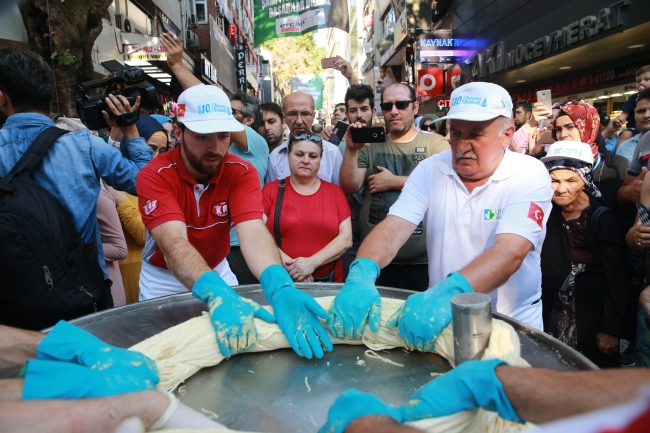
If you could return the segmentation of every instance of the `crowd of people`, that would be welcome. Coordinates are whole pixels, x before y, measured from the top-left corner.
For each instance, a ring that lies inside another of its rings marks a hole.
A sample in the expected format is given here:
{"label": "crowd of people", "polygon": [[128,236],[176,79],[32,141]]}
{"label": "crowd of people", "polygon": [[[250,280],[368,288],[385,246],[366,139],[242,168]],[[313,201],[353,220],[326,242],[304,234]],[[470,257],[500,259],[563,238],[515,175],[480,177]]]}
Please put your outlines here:
{"label": "crowd of people", "polygon": [[[650,366],[650,289],[644,290],[647,279],[646,249],[650,247],[650,178],[645,180],[650,146],[650,66],[637,71],[638,92],[624,105],[622,115],[611,121],[582,99],[556,104],[550,112],[542,103],[514,102],[502,86],[480,82],[466,84],[453,91],[447,116],[421,115],[413,87],[384,78],[380,104],[386,127],[384,143],[354,143],[351,131],[375,125],[375,89],[355,81],[350,64],[340,58],[336,67],[351,82],[343,102],[335,106],[330,125],[315,127],[314,99],[307,93],[291,92],[280,104],[262,103],[241,92],[228,97],[219,87],[203,85],[182,63],[182,45],[170,34],[161,35],[170,68],[183,89],[173,117],[141,114],[135,124],[120,120],[140,107],[122,96],[108,95],[102,115],[111,132],[106,142],[73,120],[49,115],[54,80],[51,69],[40,56],[16,49],[0,49],[0,192],[4,199],[24,195],[18,181],[28,176],[61,204],[80,240],[73,254],[52,260],[30,233],[13,220],[2,221],[11,230],[8,254],[30,248],[32,257],[25,263],[7,259],[0,269],[8,277],[0,297],[1,347],[11,348],[0,359],[0,369],[11,369],[27,363],[21,379],[0,380],[0,399],[34,399],[104,397],[156,388],[156,365],[142,355],[111,347],[116,357],[101,356],[107,345],[65,321],[91,312],[187,291],[207,305],[221,354],[227,357],[251,349],[257,338],[253,317],[277,323],[297,355],[310,359],[334,350],[330,337],[360,339],[367,328],[377,332],[382,309],[377,285],[416,291],[388,322],[410,350],[432,351],[436,338],[451,321],[451,297],[472,291],[490,294],[494,310],[546,332],[585,355],[600,367]],[[447,382],[466,381],[465,407],[436,400],[444,381],[433,381],[414,396],[423,402],[396,409],[369,395],[342,395],[330,412],[330,431],[340,431],[362,415],[383,415],[399,423],[481,406],[514,421],[536,420],[507,377],[520,373],[494,362],[467,363],[446,377]],[[214,426],[192,410],[148,390],[156,406],[131,409],[146,426]],[[308,282],[344,282],[328,313],[294,284]],[[260,283],[274,315],[232,290],[235,285]],[[337,145],[331,142],[339,120],[350,125]],[[83,254],[90,270],[81,278],[74,260]],[[562,414],[570,415],[605,406],[599,401]],[[495,387],[489,401],[476,395],[488,382]],[[18,329],[37,330],[54,326],[48,336]],[[625,390],[636,389],[647,377],[643,374]],[[577,399],[589,395],[589,387],[576,390]],[[359,431],[377,431],[369,420]],[[464,371],[476,379],[476,384],[460,377]],[[67,385],[55,378],[75,376]],[[354,407],[376,407],[368,413]],[[67,131],[54,137],[56,126]],[[128,367],[137,356],[138,368]],[[545,377],[533,371],[534,381]],[[593,380],[615,380],[606,375]]]}

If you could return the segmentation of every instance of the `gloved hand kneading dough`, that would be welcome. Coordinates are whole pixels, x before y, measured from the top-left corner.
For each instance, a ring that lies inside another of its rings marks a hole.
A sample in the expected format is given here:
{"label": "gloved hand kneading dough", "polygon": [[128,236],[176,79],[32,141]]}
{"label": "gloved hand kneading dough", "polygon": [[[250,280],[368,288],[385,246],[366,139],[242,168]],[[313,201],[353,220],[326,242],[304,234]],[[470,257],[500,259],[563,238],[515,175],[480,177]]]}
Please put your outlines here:
{"label": "gloved hand kneading dough", "polygon": [[87,367],[71,363],[54,361],[36,360],[31,359],[26,363],[21,373],[25,378],[22,393],[22,400],[49,399],[75,399],[113,396],[133,392],[155,389],[159,379],[151,373],[144,376],[137,366],[117,364],[101,369]]}
{"label": "gloved hand kneading dough", "polygon": [[155,362],[140,352],[119,348],[108,344],[84,330],[65,321],[59,321],[46,336],[42,339],[37,348],[36,357],[39,360],[68,362],[100,370],[117,364],[135,368],[140,371],[143,379],[148,380],[154,380],[157,384],[157,368]]}
{"label": "gloved hand kneading dough", "polygon": [[473,292],[471,285],[463,275],[455,272],[450,274],[436,285],[424,292],[410,295],[404,304],[393,316],[387,325],[388,328],[398,327],[399,336],[409,350],[417,350],[429,352],[433,352],[436,339],[451,321],[452,316],[451,309],[451,298],[458,294]]}
{"label": "gloved hand kneading dough", "polygon": [[254,316],[269,323],[275,322],[275,318],[267,311],[259,306],[256,302],[242,297],[233,290],[216,272],[206,271],[194,284],[192,290],[193,296],[208,305],[212,325],[215,331],[218,345],[223,356],[228,357],[249,350],[257,342],[257,332],[254,322]]}
{"label": "gloved hand kneading dough", "polygon": [[490,411],[497,412],[502,419],[524,424],[523,420],[518,416],[510,402],[495,372],[496,366],[508,364],[498,359],[494,359],[486,361],[468,361],[439,377],[432,380],[412,395],[410,401],[399,408],[405,422],[456,414],[464,410],[481,408]]}
{"label": "gloved hand kneading dough", "polygon": [[371,415],[380,415],[389,417],[393,419],[398,423],[402,423],[402,415],[399,410],[390,404],[384,402],[374,395],[367,393],[362,393],[353,388],[341,394],[330,408],[328,412],[328,418],[325,424],[319,429],[318,433],[343,433],[351,422],[361,417]]}
{"label": "gloved hand kneading dough", "polygon": [[350,266],[349,272],[344,285],[335,298],[329,313],[327,325],[332,336],[342,339],[361,339],[367,322],[372,332],[377,332],[379,327],[379,320],[381,313],[381,300],[380,295],[374,284],[380,272],[380,268],[373,260],[365,258],[356,259]]}
{"label": "gloved hand kneading dough", "polygon": [[296,288],[288,272],[281,265],[275,264],[268,267],[261,273],[260,280],[262,289],[269,303],[273,306],[278,325],[293,349],[298,355],[310,359],[314,355],[318,358],[323,358],[323,345],[327,351],[333,351],[333,346],[328,334],[318,318],[327,319],[328,314],[312,297]]}

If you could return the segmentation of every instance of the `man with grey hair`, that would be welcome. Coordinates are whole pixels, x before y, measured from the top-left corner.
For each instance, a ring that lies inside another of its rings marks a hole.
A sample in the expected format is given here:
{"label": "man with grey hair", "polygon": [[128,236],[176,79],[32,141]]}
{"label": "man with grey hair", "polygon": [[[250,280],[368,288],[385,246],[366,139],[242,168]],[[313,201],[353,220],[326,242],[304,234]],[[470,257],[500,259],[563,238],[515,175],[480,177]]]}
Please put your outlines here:
{"label": "man with grey hair", "polygon": [[374,281],[380,269],[389,263],[417,226],[423,221],[425,226],[430,288],[424,292],[411,295],[388,323],[388,327],[398,327],[398,334],[410,350],[433,351],[436,338],[451,321],[451,298],[456,294],[475,292],[490,294],[493,309],[542,330],[540,251],[545,237],[545,226],[551,206],[552,191],[550,178],[543,164],[534,158],[506,150],[515,130],[512,120],[512,103],[508,92],[500,86],[489,83],[469,83],[458,88],[451,95],[451,107],[448,115],[439,120],[450,119],[450,150],[433,156],[421,162],[408,177],[399,198],[391,208],[387,217],[372,230],[359,249],[356,260],[352,264],[345,284],[335,299],[329,314],[328,327],[335,338],[361,338],[366,321],[372,330],[378,330],[381,303]]}
{"label": "man with grey hair", "polygon": [[[280,179],[284,179],[290,175],[288,159],[288,145],[293,136],[300,134],[311,133],[315,118],[314,99],[308,93],[297,91],[285,96],[283,101],[284,117],[290,133],[286,140],[272,151],[269,157],[269,164],[265,182],[270,182]],[[342,161],[342,157],[338,147],[328,141],[322,140],[323,151],[317,177],[330,183],[339,184],[339,174]]]}

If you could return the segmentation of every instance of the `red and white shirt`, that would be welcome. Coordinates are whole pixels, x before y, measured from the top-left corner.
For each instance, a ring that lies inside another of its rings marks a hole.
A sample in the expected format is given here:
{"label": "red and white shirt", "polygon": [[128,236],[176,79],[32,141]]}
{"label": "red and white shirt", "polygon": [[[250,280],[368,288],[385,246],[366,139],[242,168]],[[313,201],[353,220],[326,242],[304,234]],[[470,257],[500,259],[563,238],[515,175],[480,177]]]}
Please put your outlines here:
{"label": "red and white shirt", "polygon": [[[137,179],[138,202],[143,221],[148,232],[161,224],[171,221],[181,221],[186,225],[189,242],[202,256],[210,267],[214,268],[225,259],[230,249],[230,232],[231,222],[235,224],[255,219],[262,219],[263,209],[259,176],[253,165],[242,159],[231,154],[226,154],[219,172],[212,177],[207,186],[196,182],[189,173],[182,160],[179,146],[173,150],[154,159],[139,172]],[[162,251],[153,244],[155,248],[144,248],[143,261],[160,268],[167,269]]]}

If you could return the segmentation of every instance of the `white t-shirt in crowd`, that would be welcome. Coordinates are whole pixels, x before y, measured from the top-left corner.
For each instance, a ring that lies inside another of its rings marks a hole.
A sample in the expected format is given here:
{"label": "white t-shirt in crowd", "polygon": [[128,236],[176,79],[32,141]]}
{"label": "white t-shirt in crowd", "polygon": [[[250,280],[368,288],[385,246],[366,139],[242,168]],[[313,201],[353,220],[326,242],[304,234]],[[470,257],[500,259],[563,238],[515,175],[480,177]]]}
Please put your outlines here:
{"label": "white t-shirt in crowd", "polygon": [[[343,158],[338,147],[328,141],[322,140],[323,150],[323,154],[321,159],[320,166],[317,176],[322,180],[339,185],[339,174]],[[265,183],[274,181],[284,179],[290,175],[290,171],[288,161],[288,149],[289,137],[285,142],[272,151],[269,157],[269,163]]]}
{"label": "white t-shirt in crowd", "polygon": [[[169,295],[184,293],[191,291],[185,287],[168,269],[164,269],[149,263],[149,259],[156,249],[155,242],[149,231],[146,231],[146,237],[145,246],[143,250],[143,259],[139,282],[139,301],[143,301]],[[233,286],[238,285],[238,280],[232,271],[226,258],[224,258],[218,265],[213,268],[228,285]]]}
{"label": "white t-shirt in crowd", "polygon": [[429,286],[433,287],[450,273],[461,269],[495,244],[495,235],[508,233],[519,235],[530,241],[532,245],[521,266],[504,285],[490,293],[493,310],[512,317],[539,329],[543,329],[541,310],[541,278],[540,253],[546,232],[546,224],[552,205],[552,193],[550,176],[542,162],[530,156],[507,151],[497,169],[485,185],[475,188],[470,195],[458,175],[453,169],[451,151],[446,151],[428,158],[420,163],[410,175],[399,198],[391,208],[388,214],[402,218],[416,225],[425,220],[429,275]]}

